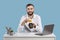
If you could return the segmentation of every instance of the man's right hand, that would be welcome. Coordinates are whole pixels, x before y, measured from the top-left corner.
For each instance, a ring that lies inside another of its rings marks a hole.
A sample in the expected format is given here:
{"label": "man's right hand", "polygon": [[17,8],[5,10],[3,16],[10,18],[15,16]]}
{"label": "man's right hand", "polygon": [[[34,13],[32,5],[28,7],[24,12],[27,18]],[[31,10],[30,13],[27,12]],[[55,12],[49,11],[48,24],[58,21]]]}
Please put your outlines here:
{"label": "man's right hand", "polygon": [[24,24],[28,22],[28,21],[27,17],[22,23],[21,26],[22,26],[26,25]]}

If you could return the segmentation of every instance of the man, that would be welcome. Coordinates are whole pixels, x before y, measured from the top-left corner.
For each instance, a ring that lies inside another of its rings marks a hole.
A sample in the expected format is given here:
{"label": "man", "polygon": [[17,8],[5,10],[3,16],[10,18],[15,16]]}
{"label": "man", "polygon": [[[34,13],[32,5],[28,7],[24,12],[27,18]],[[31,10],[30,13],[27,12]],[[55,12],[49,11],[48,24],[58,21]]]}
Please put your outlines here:
{"label": "man", "polygon": [[[26,7],[27,14],[23,16],[22,17],[20,21],[20,23],[17,31],[19,32],[23,32],[21,31],[25,32],[29,32],[28,30],[30,30],[30,32],[37,32],[42,32],[42,28],[41,19],[39,15],[34,14],[34,5],[32,4],[27,4]],[[28,27],[29,23],[33,24],[33,26],[29,27],[29,25]],[[26,29],[27,27],[28,29],[27,31]],[[25,27],[26,27],[26,28],[25,28]]]}

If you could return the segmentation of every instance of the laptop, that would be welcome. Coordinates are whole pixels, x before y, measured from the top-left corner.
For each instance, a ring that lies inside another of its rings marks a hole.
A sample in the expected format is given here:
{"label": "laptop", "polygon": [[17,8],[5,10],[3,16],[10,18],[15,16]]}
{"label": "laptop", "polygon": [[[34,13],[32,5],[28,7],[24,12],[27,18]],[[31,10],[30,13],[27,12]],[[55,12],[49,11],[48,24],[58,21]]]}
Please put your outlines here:
{"label": "laptop", "polygon": [[42,33],[37,33],[34,35],[48,35],[53,33],[54,24],[48,24],[50,25],[45,25]]}

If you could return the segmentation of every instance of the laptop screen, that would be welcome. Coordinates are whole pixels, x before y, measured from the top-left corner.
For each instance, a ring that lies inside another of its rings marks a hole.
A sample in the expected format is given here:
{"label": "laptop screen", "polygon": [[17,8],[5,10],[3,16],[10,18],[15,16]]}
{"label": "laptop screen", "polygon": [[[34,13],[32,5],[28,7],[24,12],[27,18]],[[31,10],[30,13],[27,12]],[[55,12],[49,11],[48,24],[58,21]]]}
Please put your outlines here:
{"label": "laptop screen", "polygon": [[51,25],[45,25],[44,28],[43,33],[46,33],[44,32],[48,33],[52,33],[53,32],[54,24],[49,24]]}

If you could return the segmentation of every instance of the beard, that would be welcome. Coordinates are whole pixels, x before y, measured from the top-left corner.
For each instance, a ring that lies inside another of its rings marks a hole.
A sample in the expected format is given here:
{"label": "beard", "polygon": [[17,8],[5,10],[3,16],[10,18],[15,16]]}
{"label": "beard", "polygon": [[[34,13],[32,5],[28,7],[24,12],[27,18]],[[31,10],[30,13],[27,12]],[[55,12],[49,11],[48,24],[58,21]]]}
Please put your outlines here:
{"label": "beard", "polygon": [[30,16],[33,15],[34,12],[31,12],[31,15],[30,12],[28,12],[26,13]]}

